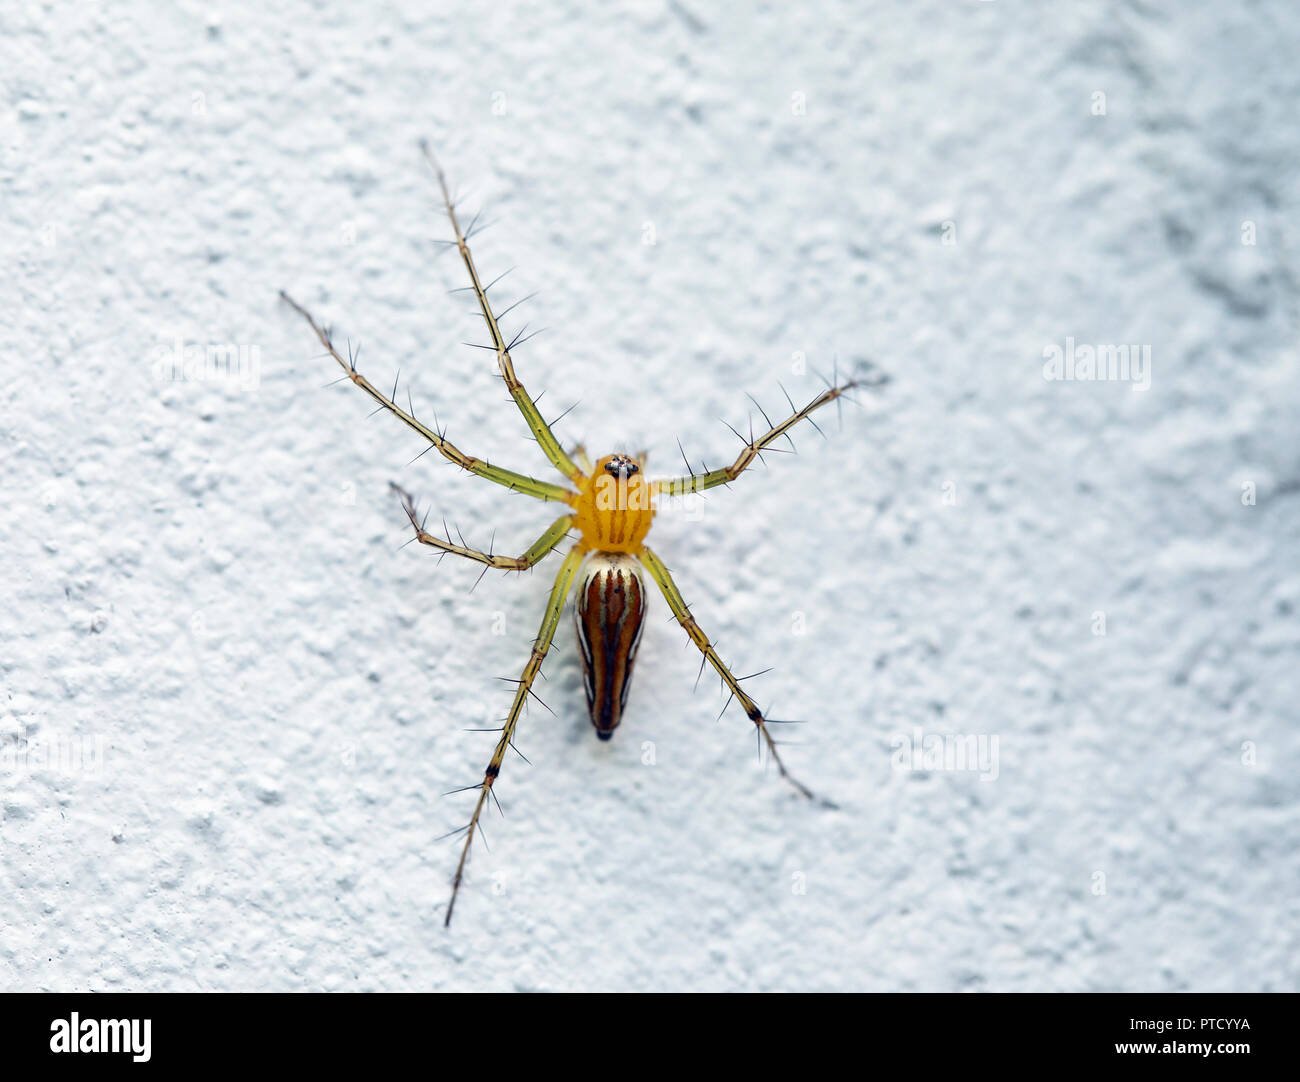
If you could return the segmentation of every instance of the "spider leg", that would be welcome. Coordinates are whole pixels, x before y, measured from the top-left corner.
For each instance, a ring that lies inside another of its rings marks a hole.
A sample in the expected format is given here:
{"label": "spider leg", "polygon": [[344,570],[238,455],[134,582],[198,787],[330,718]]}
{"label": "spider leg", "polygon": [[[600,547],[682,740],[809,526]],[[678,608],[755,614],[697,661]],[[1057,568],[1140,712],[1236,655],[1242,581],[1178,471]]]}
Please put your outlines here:
{"label": "spider leg", "polygon": [[415,539],[420,543],[450,554],[459,555],[483,564],[487,567],[510,571],[523,571],[540,562],[566,537],[575,520],[571,515],[559,516],[522,556],[514,557],[497,555],[490,551],[485,553],[451,541],[449,533],[445,540],[427,532],[416,511],[411,495],[390,481],[390,486],[401,497],[404,509],[415,532]]}
{"label": "spider leg", "polygon": [[570,455],[579,463],[585,473],[590,474],[594,468],[586,448],[585,444],[577,444]]}
{"label": "spider leg", "polygon": [[463,875],[474,833],[512,739],[518,720],[529,695],[534,681],[548,652],[576,571],[585,554],[580,546],[574,545],[562,563],[552,588],[546,611],[528,661],[518,682],[514,698],[485,774],[473,814],[466,830],[466,836],[457,867],[443,924],[449,925],[455,901]]}
{"label": "spider leg", "polygon": [[509,350],[517,343],[504,338],[488,301],[486,288],[482,284],[464,234],[459,224],[442,169],[426,143],[422,141],[421,148],[437,179],[455,236],[455,243],[460,253],[491,338],[501,375],[534,437],[553,466],[570,481],[578,481],[584,473],[564,451],[531,397],[516,376]]}
{"label": "spider leg", "polygon": [[704,490],[733,481],[751,465],[772,444],[786,435],[789,430],[822,406],[834,401],[855,387],[868,385],[865,380],[849,380],[841,385],[829,387],[801,409],[797,409],[781,423],[771,426],[766,433],[756,438],[751,434],[734,463],[729,466],[697,474],[692,471],[689,476],[655,481],[652,485],[652,492],[679,495]]}
{"label": "spider leg", "polygon": [[467,471],[512,489],[545,501],[568,501],[575,495],[566,488],[502,468],[463,453],[441,434],[427,427],[410,413],[397,405],[392,397],[379,389],[356,370],[354,357],[346,360],[336,350],[329,332],[320,326],[310,312],[282,290],[279,296],[305,319],[329,354],[343,369],[345,376],[364,391],[384,410],[392,414],[423,437],[446,458]]}
{"label": "spider leg", "polygon": [[792,776],[783,764],[760,708],[741,686],[739,681],[721,659],[712,643],[696,622],[665,565],[650,548],[643,546],[638,555],[658,585],[676,618],[708,662],[712,665],[728,688],[731,695],[738,700],[757,729],[781,775],[785,778],[806,798],[814,798],[812,791]]}

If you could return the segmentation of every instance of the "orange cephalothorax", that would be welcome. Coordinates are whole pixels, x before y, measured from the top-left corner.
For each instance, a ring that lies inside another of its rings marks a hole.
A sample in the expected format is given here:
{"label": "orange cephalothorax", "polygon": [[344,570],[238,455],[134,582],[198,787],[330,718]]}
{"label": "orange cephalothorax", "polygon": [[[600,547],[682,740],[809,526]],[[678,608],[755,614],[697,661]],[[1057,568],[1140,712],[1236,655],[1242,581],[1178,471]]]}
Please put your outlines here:
{"label": "orange cephalothorax", "polygon": [[627,455],[615,454],[599,459],[590,476],[578,480],[579,494],[573,502],[575,523],[581,535],[583,549],[614,553],[634,553],[639,550],[651,525],[653,514],[651,485],[645,480],[637,460]]}

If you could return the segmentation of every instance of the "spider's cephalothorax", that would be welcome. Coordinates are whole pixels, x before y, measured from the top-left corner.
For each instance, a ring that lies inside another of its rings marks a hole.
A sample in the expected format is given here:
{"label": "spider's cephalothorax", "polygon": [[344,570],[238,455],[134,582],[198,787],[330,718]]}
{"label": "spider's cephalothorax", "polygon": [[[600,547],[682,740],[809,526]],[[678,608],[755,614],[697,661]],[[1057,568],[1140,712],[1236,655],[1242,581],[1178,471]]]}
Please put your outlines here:
{"label": "spider's cephalothorax", "polygon": [[577,578],[576,618],[590,716],[600,738],[608,739],[621,720],[646,610],[645,575],[649,573],[689,638],[720,678],[730,697],[743,709],[778,769],[805,797],[813,794],[786,772],[764,714],[697,623],[665,564],[644,541],[654,518],[656,495],[678,497],[729,484],[808,415],[860,383],[856,380],[830,386],[800,409],[759,437],[752,434],[732,465],[671,479],[644,480],[645,455],[610,454],[592,466],[582,448],[566,453],[514,371],[511,350],[519,339],[505,340],[476,268],[441,171],[425,149],[436,174],[458,248],[489,335],[501,378],[543,452],[567,484],[541,480],[463,453],[435,428],[428,427],[357,371],[352,355],[346,359],[336,350],[329,332],[285,293],[281,294],[306,320],[346,378],[417,433],[447,459],[472,474],[533,497],[569,506],[520,557],[480,551],[426,531],[410,496],[398,489],[417,541],[444,554],[455,554],[494,569],[521,571],[536,565],[577,530],[580,538],[568,550],[551,589],[546,611],[480,786],[468,786],[479,793],[467,828],[444,921],[449,922],[473,839],[521,717],[554,636],[565,602]]}
{"label": "spider's cephalothorax", "polygon": [[652,486],[645,479],[638,460],[623,454],[613,454],[600,459],[589,473],[575,479],[579,492],[572,501],[575,511],[575,524],[582,535],[580,543],[586,549],[602,552],[634,554],[639,551],[650,528],[654,514]]}

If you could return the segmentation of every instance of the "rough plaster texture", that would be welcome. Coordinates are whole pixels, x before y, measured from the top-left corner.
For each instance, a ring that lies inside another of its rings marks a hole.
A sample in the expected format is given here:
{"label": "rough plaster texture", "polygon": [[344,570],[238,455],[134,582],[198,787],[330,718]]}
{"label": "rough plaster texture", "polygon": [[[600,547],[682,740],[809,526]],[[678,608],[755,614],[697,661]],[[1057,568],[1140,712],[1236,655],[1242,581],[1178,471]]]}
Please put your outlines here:
{"label": "rough plaster texture", "polygon": [[[0,987],[7,989],[1296,989],[1300,828],[1297,285],[1299,28],[1288,3],[829,3],[755,6],[646,1],[594,14],[583,5],[13,4],[0,17],[0,227],[4,250],[2,472]],[[507,322],[551,328],[518,352],[520,375],[562,421],[562,439],[651,451],[651,467],[730,459],[753,392],[770,410],[820,389],[812,371],[874,358],[893,381],[735,486],[657,525],[653,538],[721,648],[779,715],[807,718],[790,764],[839,810],[803,803],[759,764],[749,723],[723,700],[659,602],[647,632],[626,723],[609,745],[593,739],[567,617],[536,707],[499,784],[507,819],[492,814],[449,933],[440,922],[456,852],[437,836],[463,823],[473,794],[441,795],[480,778],[499,719],[541,613],[549,572],[493,576],[413,548],[387,482],[398,478],[475,541],[521,551],[553,511],[423,457],[418,440],[343,384],[275,292],[286,286],[354,341],[377,382],[401,378],[470,453],[543,471],[484,354],[459,345],[479,335],[436,202],[415,146],[429,136],[466,199],[495,220],[475,248],[486,275],[517,266],[501,297],[541,291]],[[1044,349],[1066,342],[1151,346],[1150,385],[1045,380]],[[998,738],[997,772],[897,769],[895,743],[914,730]],[[245,346],[255,379],[167,378],[176,340],[189,347]]]}

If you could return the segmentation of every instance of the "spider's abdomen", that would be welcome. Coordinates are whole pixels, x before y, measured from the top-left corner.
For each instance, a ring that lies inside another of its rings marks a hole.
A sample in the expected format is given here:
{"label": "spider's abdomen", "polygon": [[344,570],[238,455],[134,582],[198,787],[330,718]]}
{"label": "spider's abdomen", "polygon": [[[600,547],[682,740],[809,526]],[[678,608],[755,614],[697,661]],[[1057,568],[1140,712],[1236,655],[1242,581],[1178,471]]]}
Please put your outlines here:
{"label": "spider's abdomen", "polygon": [[574,502],[576,524],[582,535],[582,543],[585,548],[608,553],[635,553],[639,550],[650,528],[654,513],[651,486],[645,479],[636,460],[625,455],[617,454],[604,457],[597,462],[591,476],[580,481],[578,498]]}
{"label": "spider's abdomen", "polygon": [[584,684],[591,720],[600,739],[609,739],[620,721],[626,702],[633,667],[643,628],[646,599],[642,569],[638,560],[631,555],[594,552],[587,558],[579,581],[574,612],[583,665]]}

